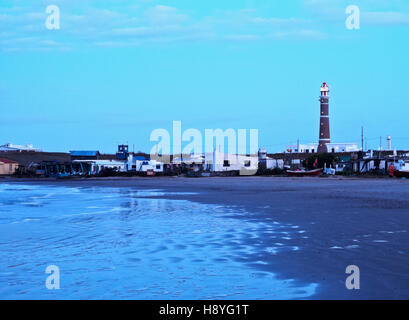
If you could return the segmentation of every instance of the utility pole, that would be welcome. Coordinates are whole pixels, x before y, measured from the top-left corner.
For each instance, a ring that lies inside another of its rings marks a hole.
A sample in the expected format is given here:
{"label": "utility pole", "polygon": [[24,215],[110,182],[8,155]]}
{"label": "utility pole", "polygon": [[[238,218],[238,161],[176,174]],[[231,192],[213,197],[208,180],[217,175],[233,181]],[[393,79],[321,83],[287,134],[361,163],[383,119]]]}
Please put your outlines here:
{"label": "utility pole", "polygon": [[361,141],[362,151],[364,151],[364,128],[362,125],[361,130]]}

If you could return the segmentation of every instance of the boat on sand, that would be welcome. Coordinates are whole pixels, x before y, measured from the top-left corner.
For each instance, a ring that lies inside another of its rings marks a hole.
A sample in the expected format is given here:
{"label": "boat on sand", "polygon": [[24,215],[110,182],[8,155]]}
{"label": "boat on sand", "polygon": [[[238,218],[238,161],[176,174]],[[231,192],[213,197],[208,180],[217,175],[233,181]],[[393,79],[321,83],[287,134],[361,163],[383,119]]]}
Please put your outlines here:
{"label": "boat on sand", "polygon": [[323,169],[321,167],[320,169],[308,170],[287,170],[286,172],[288,176],[296,176],[300,177],[305,176],[316,176],[320,175]]}

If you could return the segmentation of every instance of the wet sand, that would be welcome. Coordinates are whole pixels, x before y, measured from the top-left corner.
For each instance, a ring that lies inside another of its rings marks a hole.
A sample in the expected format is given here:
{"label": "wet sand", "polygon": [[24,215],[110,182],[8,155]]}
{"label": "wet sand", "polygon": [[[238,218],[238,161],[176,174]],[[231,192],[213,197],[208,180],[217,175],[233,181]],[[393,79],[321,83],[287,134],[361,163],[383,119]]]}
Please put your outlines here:
{"label": "wet sand", "polygon": [[[183,178],[178,177],[157,177],[153,178],[108,178],[102,179],[44,180],[1,179],[0,183],[13,183],[46,184],[76,187],[129,187],[139,189],[154,189],[175,192],[161,197],[188,200],[203,203],[243,207],[248,212],[248,216],[241,216],[236,219],[245,219],[298,226],[292,234],[283,237],[280,241],[300,249],[275,254],[265,251],[258,252],[255,256],[244,254],[241,260],[256,268],[271,271],[286,279],[296,279],[303,283],[319,283],[319,290],[313,299],[409,299],[409,181],[393,179],[317,178],[246,177]],[[348,265],[357,265],[360,269],[361,277],[360,290],[347,290],[345,286],[345,270]],[[268,248],[279,240],[266,233],[259,238],[248,238],[248,245]],[[177,194],[177,192],[194,192],[197,194]],[[263,265],[253,263],[259,260],[267,262]]]}

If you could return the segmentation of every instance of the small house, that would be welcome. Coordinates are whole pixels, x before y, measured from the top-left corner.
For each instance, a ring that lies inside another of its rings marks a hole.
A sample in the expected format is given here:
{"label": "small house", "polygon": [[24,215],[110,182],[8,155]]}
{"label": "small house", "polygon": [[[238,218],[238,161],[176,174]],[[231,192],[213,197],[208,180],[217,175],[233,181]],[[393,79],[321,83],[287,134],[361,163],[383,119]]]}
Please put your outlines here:
{"label": "small house", "polygon": [[18,163],[14,161],[7,159],[0,158],[0,175],[12,175],[16,172],[18,165]]}
{"label": "small house", "polygon": [[205,154],[205,171],[216,172],[222,172],[237,171],[240,175],[255,174],[258,169],[258,155],[248,155],[230,154],[224,153],[216,150],[213,152]]}

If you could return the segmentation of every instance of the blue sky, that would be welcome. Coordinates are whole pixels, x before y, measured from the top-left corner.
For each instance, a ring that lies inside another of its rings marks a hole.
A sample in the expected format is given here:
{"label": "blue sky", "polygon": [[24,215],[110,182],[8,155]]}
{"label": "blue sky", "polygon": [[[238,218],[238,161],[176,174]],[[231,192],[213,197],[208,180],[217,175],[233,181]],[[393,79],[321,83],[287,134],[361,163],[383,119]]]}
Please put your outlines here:
{"label": "blue sky", "polygon": [[[337,142],[360,142],[361,126],[365,127],[368,147],[378,148],[380,136],[392,135],[392,146],[409,149],[409,131],[407,121],[409,117],[409,2],[397,0],[304,0],[290,1],[230,0],[181,0],[175,1],[131,0],[1,0],[0,9],[0,143],[33,144],[48,151],[66,151],[74,149],[98,149],[104,152],[114,152],[118,143],[135,144],[135,149],[149,152],[153,144],[148,137],[155,128],[171,129],[173,120],[182,120],[182,128],[259,129],[259,144],[271,152],[280,151],[299,138],[302,143],[317,142],[319,127],[319,87],[324,80],[329,84],[331,91],[330,111],[332,141]],[[61,27],[58,31],[45,29],[46,7],[51,4],[59,5],[61,12]],[[351,4],[358,5],[361,11],[361,29],[347,30],[345,8]]]}

